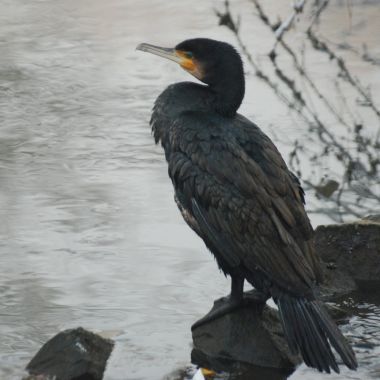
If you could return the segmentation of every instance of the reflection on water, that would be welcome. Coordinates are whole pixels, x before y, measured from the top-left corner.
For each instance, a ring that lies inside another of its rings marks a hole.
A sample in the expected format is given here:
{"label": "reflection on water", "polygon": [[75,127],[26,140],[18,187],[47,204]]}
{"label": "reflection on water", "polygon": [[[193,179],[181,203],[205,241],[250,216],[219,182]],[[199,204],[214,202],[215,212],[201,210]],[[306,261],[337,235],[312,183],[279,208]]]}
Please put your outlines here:
{"label": "reflection on water", "polygon": [[[58,2],[41,1],[1,0],[0,21],[0,208],[2,215],[0,226],[0,379],[19,379],[28,360],[41,344],[61,329],[80,326],[107,334],[117,342],[106,373],[106,379],[159,379],[190,362],[191,342],[190,325],[210,308],[212,300],[228,292],[228,282],[216,269],[215,263],[202,244],[184,224],[173,201],[173,195],[161,149],[153,145],[148,125],[151,107],[157,95],[170,82],[189,79],[186,74],[164,61],[136,53],[135,46],[143,41],[166,45],[172,45],[189,36],[206,36],[234,42],[228,31],[217,26],[212,10],[220,2],[184,1],[178,2],[123,0],[66,0]],[[379,303],[367,303],[345,330],[355,340],[362,367],[357,374],[344,373],[331,379],[374,377],[377,372]],[[272,123],[289,121],[286,134],[299,133],[282,109],[274,116],[272,95],[251,77],[242,113],[259,121],[264,129]],[[322,379],[320,375],[302,366],[290,379]],[[241,0],[242,10],[247,3]]]}

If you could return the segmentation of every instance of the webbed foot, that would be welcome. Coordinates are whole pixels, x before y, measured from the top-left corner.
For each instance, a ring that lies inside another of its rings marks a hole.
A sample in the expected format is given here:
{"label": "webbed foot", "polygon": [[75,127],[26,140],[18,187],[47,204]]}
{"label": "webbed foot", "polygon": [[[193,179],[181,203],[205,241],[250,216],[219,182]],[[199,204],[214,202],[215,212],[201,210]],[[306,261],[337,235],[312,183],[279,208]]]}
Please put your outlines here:
{"label": "webbed foot", "polygon": [[223,316],[235,310],[243,305],[243,299],[236,299],[229,297],[224,297],[219,299],[214,302],[214,306],[210,312],[192,325],[191,330],[193,330],[197,328]]}
{"label": "webbed foot", "polygon": [[191,329],[193,330],[197,328],[221,317],[232,312],[241,307],[246,307],[263,308],[266,302],[269,297],[263,293],[256,290],[252,290],[248,292],[243,293],[241,297],[233,297],[229,296],[225,297],[219,299],[214,302],[214,306],[210,312],[192,325]]}

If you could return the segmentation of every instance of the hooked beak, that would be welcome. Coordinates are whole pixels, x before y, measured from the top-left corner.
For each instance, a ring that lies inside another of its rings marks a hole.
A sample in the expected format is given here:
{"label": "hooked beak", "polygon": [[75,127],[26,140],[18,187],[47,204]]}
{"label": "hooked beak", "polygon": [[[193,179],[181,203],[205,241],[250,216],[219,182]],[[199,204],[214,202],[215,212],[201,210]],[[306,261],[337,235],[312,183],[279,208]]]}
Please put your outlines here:
{"label": "hooked beak", "polygon": [[172,48],[166,48],[160,47],[145,43],[142,43],[137,46],[136,50],[140,50],[146,52],[168,59],[177,63],[185,70],[194,76],[198,79],[202,81],[204,76],[203,70],[201,65],[194,59],[187,56],[186,52]]}
{"label": "hooked beak", "polygon": [[160,47],[145,43],[144,43],[137,45],[136,50],[140,50],[146,52],[152,53],[153,54],[173,61],[179,64],[181,64],[182,60],[182,57],[178,55],[175,49],[171,48],[166,48]]}

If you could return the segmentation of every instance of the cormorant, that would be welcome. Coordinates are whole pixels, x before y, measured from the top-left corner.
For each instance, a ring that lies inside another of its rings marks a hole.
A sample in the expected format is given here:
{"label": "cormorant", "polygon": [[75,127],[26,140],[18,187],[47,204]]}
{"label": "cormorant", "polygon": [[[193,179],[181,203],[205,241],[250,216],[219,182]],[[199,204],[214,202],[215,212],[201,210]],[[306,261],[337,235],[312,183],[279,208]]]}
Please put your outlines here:
{"label": "cormorant", "polygon": [[220,268],[225,274],[231,276],[231,293],[227,300],[210,316],[197,322],[193,327],[217,318],[239,306],[243,299],[243,285],[246,280],[265,295],[265,299],[272,297],[277,304],[286,339],[292,352],[301,354],[307,365],[329,373],[330,369],[340,372],[330,346],[333,346],[347,367],[354,370],[357,366],[355,354],[315,294],[315,288],[321,280],[320,264],[314,250],[312,228],[304,208],[304,192],[297,178],[288,168],[272,141],[254,123],[236,112],[244,98],[245,84],[242,60],[237,51],[229,44],[205,38],[185,40],[173,48],[164,48],[142,43],[136,48],[174,61],[204,84],[184,82],[171,85],[161,93],[155,102],[151,122],[155,143],[161,142],[168,164],[168,171],[175,190],[175,200],[186,222],[202,238],[209,250],[213,253]]}

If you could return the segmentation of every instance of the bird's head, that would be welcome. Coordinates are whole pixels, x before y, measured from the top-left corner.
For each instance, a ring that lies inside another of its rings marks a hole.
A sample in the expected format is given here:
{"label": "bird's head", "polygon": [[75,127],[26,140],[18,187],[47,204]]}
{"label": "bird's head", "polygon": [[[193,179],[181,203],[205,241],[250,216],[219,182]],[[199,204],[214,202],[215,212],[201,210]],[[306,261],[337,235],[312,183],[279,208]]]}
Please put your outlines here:
{"label": "bird's head", "polygon": [[173,48],[164,48],[144,43],[137,46],[137,50],[148,52],[173,61],[179,64],[185,70],[206,84],[213,85],[227,76],[243,76],[243,65],[239,54],[232,46],[224,42],[203,38],[184,40]]}
{"label": "bird's head", "polygon": [[165,48],[152,45],[145,43],[138,45],[137,49],[154,54],[173,61],[177,63],[188,72],[204,83],[208,84],[213,91],[217,94],[219,108],[223,109],[227,113],[234,113],[239,106],[243,98],[245,85],[244,78],[243,64],[240,56],[234,47],[224,42],[203,38],[184,40],[173,48]]}

